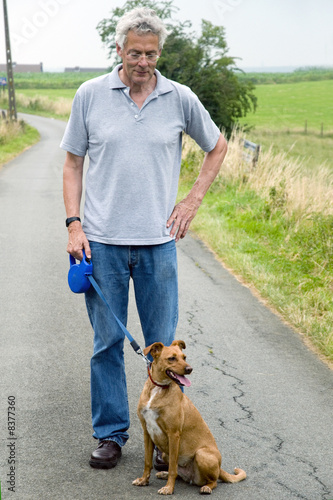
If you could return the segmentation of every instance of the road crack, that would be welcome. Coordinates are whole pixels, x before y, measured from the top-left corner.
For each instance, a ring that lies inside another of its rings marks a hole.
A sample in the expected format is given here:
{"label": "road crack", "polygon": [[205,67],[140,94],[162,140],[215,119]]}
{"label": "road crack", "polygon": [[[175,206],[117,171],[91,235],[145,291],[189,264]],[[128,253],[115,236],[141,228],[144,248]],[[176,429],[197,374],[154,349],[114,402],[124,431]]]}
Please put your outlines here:
{"label": "road crack", "polygon": [[[245,448],[252,450],[257,459],[256,463],[247,468],[248,476],[251,477],[251,469],[255,481],[273,482],[276,490],[276,498],[298,498],[304,500],[330,500],[333,496],[328,487],[320,476],[318,469],[315,465],[298,453],[288,452],[288,446],[292,448],[292,443],[288,443],[281,433],[274,432],[274,428],[262,428],[247,396],[246,389],[247,384],[244,378],[239,375],[239,368],[231,365],[228,361],[220,357],[221,349],[220,343],[213,340],[205,341],[209,337],[206,333],[205,329],[198,319],[202,310],[198,303],[194,301],[190,310],[187,311],[187,335],[192,345],[199,349],[201,366],[205,366],[205,379],[216,383],[216,371],[229,381],[226,385],[231,389],[226,394],[229,400],[234,402],[236,408],[231,422],[230,415],[217,417],[217,425],[226,431]],[[204,386],[197,391],[209,398],[209,390]],[[233,421],[242,427],[241,432],[235,435]],[[290,470],[298,472],[294,482],[294,476],[290,474]],[[214,406],[221,404],[221,399],[213,401]]]}

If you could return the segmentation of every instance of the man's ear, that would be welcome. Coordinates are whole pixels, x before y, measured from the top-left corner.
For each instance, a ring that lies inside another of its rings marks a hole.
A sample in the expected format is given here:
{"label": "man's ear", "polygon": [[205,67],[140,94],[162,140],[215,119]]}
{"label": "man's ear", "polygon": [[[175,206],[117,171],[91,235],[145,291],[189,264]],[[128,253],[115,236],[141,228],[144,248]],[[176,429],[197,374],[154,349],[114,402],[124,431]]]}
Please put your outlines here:
{"label": "man's ear", "polygon": [[119,45],[118,44],[117,42],[116,45],[116,50],[118,55],[122,58],[122,55],[123,51]]}
{"label": "man's ear", "polygon": [[143,352],[145,355],[146,357],[149,352],[154,359],[159,356],[160,356],[162,350],[164,346],[163,343],[159,342],[157,342],[147,347],[143,350]]}
{"label": "man's ear", "polygon": [[180,340],[174,340],[171,345],[176,345],[182,350],[186,348],[186,345],[184,341]]}

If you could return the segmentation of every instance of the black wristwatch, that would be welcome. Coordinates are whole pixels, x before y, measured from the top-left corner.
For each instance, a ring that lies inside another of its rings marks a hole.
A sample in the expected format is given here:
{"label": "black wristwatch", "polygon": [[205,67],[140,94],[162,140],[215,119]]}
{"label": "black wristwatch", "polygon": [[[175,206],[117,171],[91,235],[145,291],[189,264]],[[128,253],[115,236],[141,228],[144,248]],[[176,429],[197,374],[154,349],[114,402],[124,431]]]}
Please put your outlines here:
{"label": "black wristwatch", "polygon": [[68,227],[72,222],[77,221],[81,222],[81,221],[80,217],[69,217],[71,218],[67,218],[66,221],[66,227]]}

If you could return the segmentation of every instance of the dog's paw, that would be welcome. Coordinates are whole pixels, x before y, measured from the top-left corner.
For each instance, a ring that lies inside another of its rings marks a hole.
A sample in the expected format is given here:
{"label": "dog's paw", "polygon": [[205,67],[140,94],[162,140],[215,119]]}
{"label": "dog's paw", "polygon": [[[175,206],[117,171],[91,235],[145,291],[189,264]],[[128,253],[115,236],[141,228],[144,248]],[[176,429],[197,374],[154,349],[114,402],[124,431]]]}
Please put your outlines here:
{"label": "dog's paw", "polygon": [[164,480],[167,480],[168,478],[168,472],[166,471],[160,471],[162,472],[157,472],[156,474],[156,478]]}
{"label": "dog's paw", "polygon": [[148,486],[149,484],[149,479],[142,477],[143,478],[138,478],[132,482],[132,485],[141,486]]}
{"label": "dog's paw", "polygon": [[211,488],[208,486],[207,485],[203,486],[200,490],[200,494],[211,494],[212,492]]}
{"label": "dog's paw", "polygon": [[171,488],[167,486],[164,487],[159,490],[158,491],[159,494],[164,495],[172,495],[173,493],[173,488]]}

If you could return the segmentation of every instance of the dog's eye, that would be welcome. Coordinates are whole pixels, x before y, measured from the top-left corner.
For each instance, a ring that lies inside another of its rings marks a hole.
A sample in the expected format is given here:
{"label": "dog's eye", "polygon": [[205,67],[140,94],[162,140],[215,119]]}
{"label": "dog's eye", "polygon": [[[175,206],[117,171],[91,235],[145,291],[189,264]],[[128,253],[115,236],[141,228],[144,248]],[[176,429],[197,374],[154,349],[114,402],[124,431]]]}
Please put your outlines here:
{"label": "dog's eye", "polygon": [[176,357],[174,356],[170,357],[168,359],[169,362],[173,362],[176,361]]}

